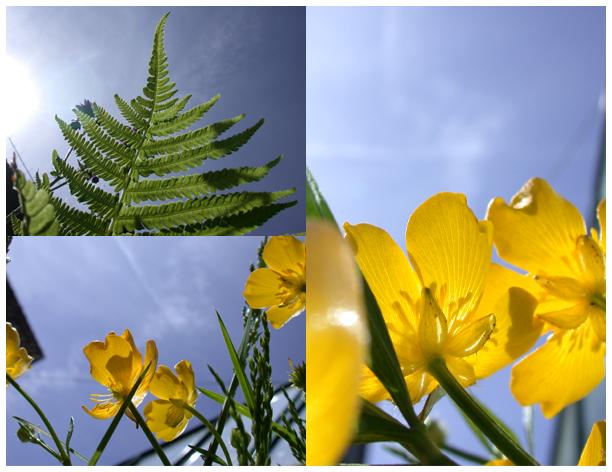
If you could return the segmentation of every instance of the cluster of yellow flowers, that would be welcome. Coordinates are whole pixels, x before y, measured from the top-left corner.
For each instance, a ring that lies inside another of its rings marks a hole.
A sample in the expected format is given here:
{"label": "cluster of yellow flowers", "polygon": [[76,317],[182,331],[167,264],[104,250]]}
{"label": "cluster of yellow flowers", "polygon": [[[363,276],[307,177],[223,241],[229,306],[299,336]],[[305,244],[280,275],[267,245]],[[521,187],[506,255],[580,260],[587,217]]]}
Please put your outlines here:
{"label": "cluster of yellow flowers", "polygon": [[[146,367],[150,366],[132,398],[132,404],[138,408],[149,391],[159,399],[148,402],[144,410],[147,425],[161,440],[170,441],[183,432],[192,415],[186,406],[194,408],[197,397],[193,369],[188,360],[181,360],[175,367],[176,375],[167,367],[163,365],[157,366],[158,354],[155,341],[147,340],[144,362],[141,354],[135,344],[130,331],[126,329],[121,336],[112,332],[107,335],[104,342],[96,341],[89,343],[83,350],[90,364],[91,375],[96,381],[108,389],[108,394],[91,394],[91,400],[97,404],[92,409],[82,408],[95,419],[108,419],[115,416]],[[135,419],[129,409],[125,411],[129,418]]]}
{"label": "cluster of yellow flowers", "polygon": [[[468,386],[510,364],[528,352],[545,332],[550,334],[546,342],[515,365],[512,370],[510,388],[521,405],[540,404],[544,415],[550,419],[568,405],[586,396],[604,377],[605,337],[605,199],[597,208],[601,232],[587,231],[583,218],[574,206],[555,192],[546,181],[536,178],[526,183],[508,204],[498,197],[490,203],[485,222],[479,220],[469,208],[464,194],[438,193],[418,207],[409,219],[406,230],[407,256],[384,230],[368,224],[344,225],[346,239],[382,313],[403,372],[411,400],[415,403],[439,384],[429,371],[433,362],[443,361],[462,386]],[[337,363],[306,351],[309,379],[308,418],[317,416],[311,409],[313,396],[338,397],[316,379],[337,376],[346,380],[336,388],[345,398],[351,381],[345,377],[354,370],[353,362]],[[340,458],[346,443],[335,428],[335,439],[321,444],[332,456],[309,454],[320,430],[308,421],[308,450],[310,464],[333,464]],[[360,396],[374,402],[391,397],[364,361],[358,374]],[[354,427],[357,410],[329,407],[326,422],[336,425],[350,424]],[[337,311],[337,306],[313,308],[314,302],[307,312],[307,327]],[[344,263],[343,256],[328,252],[323,271]],[[500,257],[527,274],[506,268],[491,261],[494,244]],[[336,296],[345,299],[346,291],[338,280],[329,282]],[[308,331],[309,347],[321,349],[317,340],[323,334]],[[309,262],[315,249],[312,239],[317,233],[308,226]],[[317,245],[337,245],[332,236],[317,240]],[[342,358],[342,343],[338,337],[333,355]],[[349,354],[362,336],[355,334],[355,342],[344,348]],[[317,300],[321,295],[311,290],[308,300]],[[311,285],[324,274],[312,272]],[[602,434],[600,427],[593,430],[594,435]]]}

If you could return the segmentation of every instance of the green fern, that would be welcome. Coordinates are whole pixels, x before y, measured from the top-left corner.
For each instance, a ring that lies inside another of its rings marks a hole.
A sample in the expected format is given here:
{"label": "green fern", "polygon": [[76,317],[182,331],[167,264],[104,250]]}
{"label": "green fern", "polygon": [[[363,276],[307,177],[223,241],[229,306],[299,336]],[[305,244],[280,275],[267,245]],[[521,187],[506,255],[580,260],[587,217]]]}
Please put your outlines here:
{"label": "green fern", "polygon": [[148,72],[147,84],[141,95],[128,102],[115,94],[116,105],[127,124],[116,119],[98,104],[87,103],[74,109],[79,127],[55,117],[64,138],[78,156],[80,169],[70,165],[54,151],[52,157],[55,178],[66,180],[72,195],[88,210],[74,208],[55,196],[51,198],[63,234],[74,235],[238,235],[250,232],[280,212],[296,203],[281,201],[295,192],[294,188],[273,192],[243,192],[217,193],[263,179],[281,161],[282,155],[259,167],[226,168],[221,170],[197,173],[192,172],[206,161],[220,159],[233,153],[246,144],[262,124],[263,119],[241,132],[225,138],[219,137],[243,119],[243,115],[216,122],[199,129],[190,130],[219,99],[219,95],[184,112],[191,95],[178,99],[176,84],[169,79],[167,55],[164,50],[164,27],[169,14],[165,14],[157,25]]}
{"label": "green fern", "polygon": [[39,187],[33,182],[26,180],[22,172],[15,169],[13,176],[13,185],[19,196],[20,208],[23,218],[19,221],[14,214],[10,214],[10,221],[14,234],[18,236],[53,236],[59,234],[60,226],[56,218],[56,214],[51,199],[49,188],[49,182],[46,174],[44,181],[40,181]]}

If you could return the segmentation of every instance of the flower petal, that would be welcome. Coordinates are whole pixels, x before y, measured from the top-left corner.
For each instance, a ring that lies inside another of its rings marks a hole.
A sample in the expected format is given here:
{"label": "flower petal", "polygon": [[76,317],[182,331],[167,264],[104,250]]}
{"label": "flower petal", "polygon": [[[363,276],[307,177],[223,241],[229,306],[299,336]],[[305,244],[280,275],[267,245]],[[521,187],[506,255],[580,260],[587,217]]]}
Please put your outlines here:
{"label": "flower petal", "polygon": [[376,299],[387,325],[395,326],[399,329],[407,329],[408,325],[416,332],[418,321],[414,313],[414,304],[419,300],[421,289],[420,284],[404,252],[383,229],[367,224],[352,225],[345,223],[346,238],[351,244],[356,260]]}
{"label": "flower petal", "polygon": [[184,400],[186,395],[186,390],[179,380],[174,374],[171,369],[164,365],[159,365],[155,374],[149,385],[149,389],[151,393],[160,399],[165,400],[176,399],[180,399]]}
{"label": "flower petal", "polygon": [[359,389],[360,396],[373,403],[376,403],[383,400],[390,399],[390,395],[382,384],[367,365],[362,365]]}
{"label": "flower petal", "polygon": [[[158,360],[158,352],[156,344],[154,340],[148,340],[146,344],[146,348],[144,364],[142,368],[143,369],[148,365],[150,366],[148,371],[138,389],[138,393],[143,394],[149,389],[149,385],[153,378],[155,374],[157,366]],[[140,375],[140,372],[137,374]]]}
{"label": "flower petal", "polygon": [[305,246],[303,242],[292,236],[271,236],[263,250],[263,259],[268,267],[280,273],[291,271],[302,273],[304,272],[305,256]]}
{"label": "flower petal", "polygon": [[308,244],[307,277],[308,282],[306,332],[307,386],[308,393],[306,414],[307,430],[306,465],[331,465],[336,463],[350,444],[357,423],[359,412],[359,381],[367,349],[367,340],[362,302],[362,290],[350,249],[335,228],[327,223],[316,221],[307,223]]}
{"label": "flower petal", "polygon": [[126,357],[127,358],[132,351],[129,342],[125,339],[111,331],[106,337],[104,342],[96,341],[90,343],[84,347],[83,351],[90,364],[90,372],[92,376],[96,381],[105,386],[110,388],[113,383],[112,375],[107,368],[108,361],[114,356]]}
{"label": "flower petal", "polygon": [[568,405],[584,397],[601,382],[604,376],[605,343],[592,341],[596,338],[591,322],[586,322],[574,330],[564,330],[551,334],[547,342],[514,366],[511,376],[511,389],[516,399],[523,405],[540,403],[545,417],[551,418]]}
{"label": "flower petal", "polygon": [[158,438],[167,442],[171,441],[183,432],[187,425],[188,419],[185,414],[185,411],[168,401],[160,400],[155,400],[148,403],[145,407],[144,412],[147,425],[151,431],[155,433]]}
{"label": "flower petal", "polygon": [[578,270],[575,263],[575,244],[578,237],[586,233],[586,228],[582,217],[574,205],[557,194],[544,179],[535,178],[528,181],[512,199],[509,206],[499,197],[490,202],[486,217],[495,225],[494,241],[501,258],[533,274],[553,274],[557,276],[572,276]]}
{"label": "flower petal", "polygon": [[446,352],[452,356],[462,358],[480,351],[486,342],[488,342],[495,327],[495,315],[489,314],[470,323],[465,323],[449,340],[446,346]]}
{"label": "flower petal", "polygon": [[96,404],[91,410],[84,406],[82,406],[82,409],[91,416],[96,419],[108,419],[114,417],[118,412],[121,406],[121,403],[116,401],[110,401],[108,402],[101,402]]}
{"label": "flower petal", "polygon": [[577,465],[580,466],[606,466],[606,433],[605,429],[606,425],[606,421],[599,421],[594,423],[590,434],[588,438]]}
{"label": "flower petal", "polygon": [[25,348],[21,347],[17,351],[6,355],[6,373],[10,375],[13,379],[17,378],[27,371],[30,367],[33,359],[28,353]]}
{"label": "flower petal", "polygon": [[195,385],[195,381],[194,374],[192,366],[190,362],[186,360],[182,360],[174,366],[177,373],[179,379],[187,391],[187,397],[183,400],[187,402],[191,405],[193,405],[197,396],[197,391]]}
{"label": "flower petal", "polygon": [[449,357],[451,356],[445,358],[446,366],[447,364],[448,369],[459,382],[464,386],[469,386],[475,383],[476,378],[474,369],[471,364],[464,359],[457,357]]}
{"label": "flower petal", "polygon": [[138,372],[142,367],[142,356],[134,341],[130,331],[127,329],[122,333],[121,337],[127,341],[130,345],[132,350],[133,356],[133,363],[134,361],[133,370]]}
{"label": "flower petal", "polygon": [[542,333],[542,323],[533,316],[537,301],[530,293],[539,289],[538,285],[530,278],[496,264],[491,264],[485,285],[483,296],[476,310],[465,322],[475,320],[492,313],[495,315],[495,326],[488,340],[478,352],[464,359],[474,367],[476,378],[483,378],[512,363],[519,357],[526,353],[535,343]]}
{"label": "flower petal", "polygon": [[284,298],[280,295],[282,288],[282,280],[280,275],[272,269],[264,268],[260,268],[251,273],[247,281],[244,292],[244,296],[248,304],[253,308],[267,308],[278,304],[282,302]]}
{"label": "flower petal", "polygon": [[7,355],[11,353],[15,352],[19,349],[20,345],[20,337],[18,331],[13,327],[11,323],[6,322],[6,349]]}
{"label": "flower petal", "polygon": [[268,320],[275,329],[279,329],[291,319],[301,313],[304,309],[305,305],[304,300],[300,297],[291,304],[274,306],[270,308],[266,311]]}
{"label": "flower petal", "polygon": [[606,199],[604,198],[599,204],[597,208],[597,216],[600,226],[600,238],[599,236],[600,245],[605,256],[606,253]]}
{"label": "flower petal", "polygon": [[491,234],[492,230],[490,223],[479,221],[467,205],[466,197],[462,194],[440,193],[430,198],[418,207],[409,219],[406,231],[406,244],[411,262],[423,285],[431,288],[440,307],[445,314],[450,329],[474,309],[480,297],[491,258],[492,246]]}

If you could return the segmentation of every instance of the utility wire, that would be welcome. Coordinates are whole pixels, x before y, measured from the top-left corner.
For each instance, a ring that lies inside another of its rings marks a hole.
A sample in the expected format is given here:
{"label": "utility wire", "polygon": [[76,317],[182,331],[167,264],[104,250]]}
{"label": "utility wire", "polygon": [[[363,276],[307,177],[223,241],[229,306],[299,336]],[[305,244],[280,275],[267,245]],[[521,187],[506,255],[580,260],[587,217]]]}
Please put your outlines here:
{"label": "utility wire", "polygon": [[32,175],[29,170],[26,164],[21,155],[17,149],[11,137],[7,137],[15,153],[18,157],[20,161],[27,173],[30,178],[30,180],[34,180]]}

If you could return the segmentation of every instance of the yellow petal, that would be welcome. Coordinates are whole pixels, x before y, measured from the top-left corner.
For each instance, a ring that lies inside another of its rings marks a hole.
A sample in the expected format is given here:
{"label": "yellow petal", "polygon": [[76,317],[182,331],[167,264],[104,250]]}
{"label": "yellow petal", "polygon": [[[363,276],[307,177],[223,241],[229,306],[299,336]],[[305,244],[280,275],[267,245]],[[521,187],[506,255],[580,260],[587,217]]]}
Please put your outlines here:
{"label": "yellow petal", "polygon": [[474,369],[470,363],[463,359],[458,357],[446,357],[445,360],[448,369],[459,382],[464,386],[469,386],[475,383],[476,378]]}
{"label": "yellow petal", "polygon": [[420,401],[422,397],[432,392],[437,387],[438,383],[429,374],[424,371],[420,371],[404,377],[405,379],[411,401],[415,404]]}
{"label": "yellow petal", "polygon": [[388,392],[369,367],[363,365],[361,369],[361,377],[359,387],[359,392],[360,396],[373,403],[374,403],[391,398]]}
{"label": "yellow petal", "polygon": [[271,269],[265,268],[260,268],[252,272],[249,277],[246,284],[244,294],[245,299],[252,308],[267,308],[278,304],[283,301],[281,294],[282,286],[282,280],[280,275]]}
{"label": "yellow petal", "polygon": [[574,255],[576,239],[580,236],[586,234],[586,228],[582,217],[575,206],[555,192],[544,179],[535,178],[528,181],[512,199],[509,206],[499,197],[490,202],[486,218],[495,224],[494,241],[500,256],[505,260],[533,274],[544,273],[560,276],[571,276],[577,272]]}
{"label": "yellow petal", "polygon": [[514,465],[510,460],[506,459],[496,459],[490,461],[485,464],[485,466],[514,466]]}
{"label": "yellow petal", "polygon": [[179,380],[174,374],[171,369],[164,365],[159,365],[153,378],[150,383],[149,388],[152,394],[158,398],[163,400],[178,399],[184,400],[186,397],[186,390]]}
{"label": "yellow petal", "polygon": [[599,204],[597,210],[597,216],[600,226],[600,244],[602,248],[604,255],[606,254],[606,199],[604,198]]}
{"label": "yellow petal", "polygon": [[105,342],[95,341],[86,345],[83,351],[90,364],[90,372],[92,376],[96,381],[105,386],[110,388],[113,383],[112,374],[107,370],[107,365],[111,357],[116,356],[127,358],[132,351],[129,342],[125,339],[112,332],[105,337]]}
{"label": "yellow petal", "polygon": [[96,404],[91,410],[82,405],[82,409],[91,416],[96,419],[108,419],[114,417],[118,412],[121,406],[120,402],[112,401],[114,402],[101,402]]}
{"label": "yellow petal", "polygon": [[304,273],[305,253],[305,246],[303,242],[292,236],[271,236],[263,250],[263,259],[268,267],[280,273],[286,272],[291,270],[298,273]]}
{"label": "yellow petal", "polygon": [[300,314],[304,309],[304,300],[300,297],[291,304],[274,306],[270,308],[266,311],[268,320],[275,329],[279,329],[292,318]]}
{"label": "yellow petal", "polygon": [[192,366],[190,362],[186,360],[183,360],[175,365],[175,370],[177,373],[179,379],[185,388],[187,392],[187,396],[184,400],[190,404],[194,404],[197,396],[197,392],[195,384],[195,379],[193,370]]}
{"label": "yellow petal", "polygon": [[430,198],[418,207],[409,219],[406,231],[406,243],[410,259],[423,285],[431,288],[440,307],[446,315],[450,330],[455,322],[462,319],[474,309],[480,297],[490,262],[492,247],[490,222],[480,222],[468,207],[465,196],[461,194],[441,193]]}
{"label": "yellow petal", "polygon": [[367,224],[352,225],[345,223],[346,238],[351,244],[356,260],[376,299],[387,325],[394,325],[403,330],[410,326],[416,331],[418,320],[414,313],[414,305],[420,297],[421,288],[415,273],[411,267],[405,254],[402,250],[385,231],[377,227]]}
{"label": "yellow petal", "polygon": [[20,345],[20,337],[18,331],[13,327],[11,323],[6,322],[6,351],[7,355],[15,352],[19,349]]}
{"label": "yellow petal", "polygon": [[[143,394],[149,389],[149,385],[153,378],[155,374],[157,366],[158,358],[158,352],[156,344],[154,340],[148,340],[146,344],[146,348],[144,364],[142,368],[146,367],[148,365],[150,366],[148,371],[138,389],[138,393]],[[140,375],[141,371],[137,374]]]}
{"label": "yellow petal", "polygon": [[606,421],[597,421],[593,426],[579,460],[578,466],[606,466]]}
{"label": "yellow petal", "polygon": [[122,333],[121,337],[127,341],[130,345],[132,350],[133,356],[133,371],[139,371],[142,367],[142,358],[141,354],[134,341],[130,331],[127,329]]}
{"label": "yellow petal", "polygon": [[551,335],[544,345],[537,349],[514,366],[511,376],[511,391],[522,406],[540,403],[545,417],[551,418],[568,405],[586,396],[600,383],[604,376],[605,343],[593,342],[596,336],[590,322],[586,322],[574,330],[562,330]]}
{"label": "yellow petal", "polygon": [[577,246],[578,259],[583,273],[584,283],[587,283],[590,288],[605,293],[605,263],[604,254],[601,248],[593,238],[586,235],[578,237]]}
{"label": "yellow petal", "polygon": [[130,351],[126,357],[115,355],[110,358],[106,364],[106,368],[112,379],[109,388],[114,391],[127,395],[136,379],[135,378],[135,373],[133,369],[133,360],[134,354]]}
{"label": "yellow petal", "polygon": [[495,317],[495,326],[487,342],[474,354],[465,358],[474,368],[476,378],[480,379],[488,376],[510,364],[531,349],[542,333],[542,323],[533,316],[537,303],[535,299],[530,292],[538,290],[538,286],[529,277],[521,275],[497,264],[491,264],[487,277],[483,296],[476,310],[466,321],[476,320],[493,313]]}
{"label": "yellow petal", "polygon": [[151,431],[155,433],[158,438],[167,442],[172,440],[182,433],[186,427],[188,422],[185,411],[168,401],[160,400],[155,400],[148,403],[145,407],[144,412],[147,425]]}
{"label": "yellow petal", "polygon": [[308,242],[307,279],[308,283],[306,331],[307,385],[308,396],[306,413],[307,427],[307,465],[331,465],[338,462],[351,441],[359,415],[359,396],[358,391],[362,366],[365,362],[367,342],[361,295],[362,290],[350,249],[332,225],[318,221],[307,223]]}

